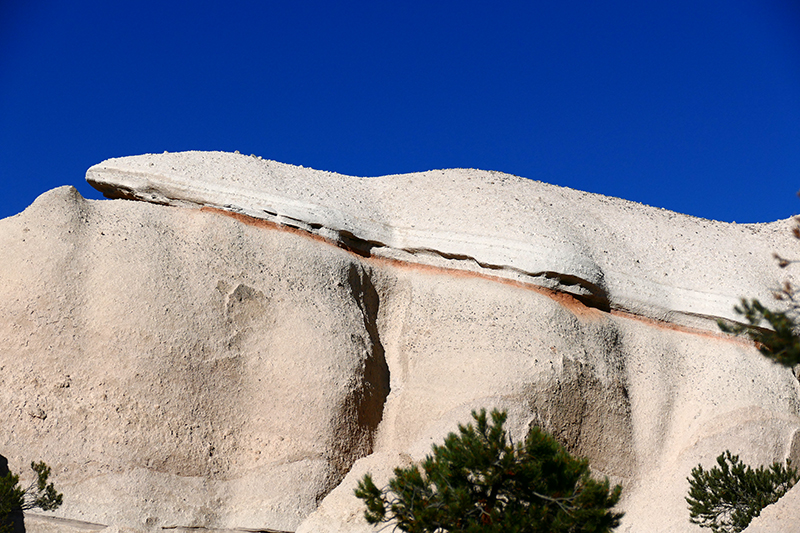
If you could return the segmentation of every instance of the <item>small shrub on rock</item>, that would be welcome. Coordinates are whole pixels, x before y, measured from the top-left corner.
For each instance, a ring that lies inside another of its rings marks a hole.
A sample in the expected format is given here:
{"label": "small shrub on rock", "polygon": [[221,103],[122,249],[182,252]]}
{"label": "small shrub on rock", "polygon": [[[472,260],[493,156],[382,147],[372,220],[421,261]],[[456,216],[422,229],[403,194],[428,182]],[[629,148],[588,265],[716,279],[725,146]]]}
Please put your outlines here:
{"label": "small shrub on rock", "polygon": [[[742,299],[740,305],[734,308],[737,313],[741,315],[748,321],[748,325],[719,323],[719,327],[725,332],[746,335],[755,342],[760,352],[766,357],[782,365],[790,368],[800,364],[800,334],[798,334],[798,324],[796,320],[797,309],[796,291],[787,285],[779,295],[784,294],[789,295],[780,299],[791,300],[792,311],[774,311],[767,308],[756,299],[750,300]],[[765,329],[764,322],[770,327]]]}
{"label": "small shrub on rock", "polygon": [[36,474],[37,478],[28,488],[22,489],[19,485],[19,476],[9,472],[4,476],[0,476],[0,533],[9,533],[13,528],[13,522],[14,514],[27,510],[38,508],[44,510],[52,510],[57,508],[62,504],[63,496],[55,490],[53,483],[47,483],[51,470],[44,462],[36,463],[32,462],[31,467]]}
{"label": "small shrub on rock", "polygon": [[787,492],[798,480],[797,470],[792,468],[789,460],[785,465],[776,462],[769,468],[760,467],[755,470],[739,461],[739,457],[726,450],[716,460],[719,465],[705,471],[700,464],[693,469],[689,480],[690,486],[689,496],[685,499],[689,505],[691,522],[710,529],[715,533],[737,533],[743,531],[754,517],[758,516],[763,508],[775,502]]}

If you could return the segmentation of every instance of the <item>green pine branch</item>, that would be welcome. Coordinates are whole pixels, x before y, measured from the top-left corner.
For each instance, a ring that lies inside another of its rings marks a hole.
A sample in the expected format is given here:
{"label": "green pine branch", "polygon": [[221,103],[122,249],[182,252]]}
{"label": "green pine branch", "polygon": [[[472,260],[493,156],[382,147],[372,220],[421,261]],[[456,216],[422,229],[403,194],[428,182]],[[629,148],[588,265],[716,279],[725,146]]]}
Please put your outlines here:
{"label": "green pine branch", "polygon": [[433,445],[433,452],[418,465],[396,469],[387,487],[379,489],[369,474],[359,482],[355,494],[366,503],[365,518],[370,524],[393,523],[397,529],[410,533],[457,532],[538,533],[551,532],[600,533],[609,532],[619,525],[622,514],[612,510],[621,497],[621,486],[610,489],[608,480],[598,481],[591,477],[587,460],[574,458],[551,436],[539,428],[533,427],[524,442],[514,446],[503,427],[507,414],[494,410],[489,421],[483,409],[480,413],[472,412],[474,423],[458,427],[458,433],[449,434],[442,445]]}
{"label": "green pine branch", "polygon": [[693,469],[689,478],[690,490],[686,500],[689,505],[691,522],[710,529],[715,533],[737,533],[745,529],[754,517],[758,516],[763,508],[775,502],[787,492],[798,480],[798,471],[791,467],[791,462],[787,460],[785,465],[781,463],[775,463],[768,468],[760,467],[755,470],[739,461],[739,457],[726,450],[716,460],[718,465],[706,471],[700,464]]}
{"label": "green pine branch", "polygon": [[[742,299],[740,304],[734,308],[737,313],[743,316],[748,323],[747,325],[738,324],[730,325],[719,321],[719,328],[726,332],[746,335],[757,344],[759,351],[765,356],[778,363],[788,367],[792,367],[800,363],[800,335],[798,335],[794,313],[790,311],[779,312],[768,309],[756,299],[750,300]],[[763,327],[765,322],[769,328]]]}
{"label": "green pine branch", "polygon": [[63,495],[57,492],[53,484],[47,482],[52,470],[43,462],[36,463],[32,462],[31,467],[36,475],[35,479],[28,488],[22,489],[19,485],[19,476],[10,472],[0,478],[0,533],[11,533],[12,527],[11,520],[14,514],[27,510],[38,508],[44,510],[53,510],[59,507],[63,501]]}

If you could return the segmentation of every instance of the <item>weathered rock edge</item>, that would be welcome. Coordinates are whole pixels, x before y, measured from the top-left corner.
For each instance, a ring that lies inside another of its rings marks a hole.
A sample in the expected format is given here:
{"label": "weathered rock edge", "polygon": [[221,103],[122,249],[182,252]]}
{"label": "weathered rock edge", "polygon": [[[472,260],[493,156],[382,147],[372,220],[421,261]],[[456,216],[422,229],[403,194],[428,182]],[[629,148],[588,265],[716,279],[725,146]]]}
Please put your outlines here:
{"label": "weathered rock edge", "polygon": [[279,163],[253,156],[216,152],[186,152],[145,155],[110,159],[88,169],[86,180],[109,198],[128,198],[160,204],[206,206],[244,214],[319,235],[364,254],[483,272],[553,288],[572,294],[591,307],[628,311],[654,319],[714,329],[716,319],[738,320],[732,309],[742,295],[769,299],[769,289],[781,283],[770,254],[790,241],[789,221],[741,225],[705,220],[615,198],[572,190],[502,173],[467,169],[455,169],[369,178],[354,177]]}

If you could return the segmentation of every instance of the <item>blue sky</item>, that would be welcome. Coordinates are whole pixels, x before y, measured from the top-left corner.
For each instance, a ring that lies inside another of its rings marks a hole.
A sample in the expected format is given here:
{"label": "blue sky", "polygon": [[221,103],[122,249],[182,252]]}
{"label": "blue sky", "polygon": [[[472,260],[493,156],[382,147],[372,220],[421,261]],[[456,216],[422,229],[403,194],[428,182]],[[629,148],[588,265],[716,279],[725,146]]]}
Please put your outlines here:
{"label": "blue sky", "polygon": [[568,187],[629,199],[702,217],[736,222],[765,222],[800,213],[800,47],[800,1],[750,0],[649,2],[565,1],[553,2],[399,1],[240,2],[0,0],[0,217],[18,213],[44,191],[70,183],[89,199],[101,197],[83,181],[86,168],[107,158],[168,150],[237,150],[288,163],[361,176],[370,176],[457,167],[497,170]]}

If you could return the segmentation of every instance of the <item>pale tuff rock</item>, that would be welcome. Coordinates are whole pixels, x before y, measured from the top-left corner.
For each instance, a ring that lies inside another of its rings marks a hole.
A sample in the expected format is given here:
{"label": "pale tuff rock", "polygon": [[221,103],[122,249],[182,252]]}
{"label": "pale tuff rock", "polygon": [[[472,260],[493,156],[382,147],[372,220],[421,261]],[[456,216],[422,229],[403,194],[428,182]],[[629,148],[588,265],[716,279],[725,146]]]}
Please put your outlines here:
{"label": "pale tuff rock", "polygon": [[767,299],[776,273],[771,257],[775,247],[790,242],[786,222],[767,225],[736,225],[700,219],[623,200],[563,188],[497,172],[459,169],[370,178],[360,178],[303,168],[247,156],[217,152],[188,152],[109,159],[87,170],[87,181],[110,197],[136,199],[163,204],[212,206],[307,230],[378,255],[486,272],[559,288],[599,306],[627,310],[656,318],[694,324],[696,317],[733,317],[732,306],[742,294]]}
{"label": "pale tuff rock", "polygon": [[[98,523],[153,527],[198,526],[227,528],[237,525],[292,530],[345,475],[354,460],[369,453],[386,394],[387,370],[376,341],[373,321],[376,298],[363,267],[346,252],[283,232],[266,232],[218,215],[130,202],[86,202],[70,187],[48,192],[22,214],[2,221],[0,269],[0,336],[4,345],[0,393],[6,412],[0,438],[0,451],[18,471],[33,457],[50,463],[66,502],[60,512],[66,517]],[[47,416],[31,416],[31,409],[43,411]]]}
{"label": "pale tuff rock", "polygon": [[791,533],[800,530],[800,486],[796,486],[785,495],[776,503],[765,508],[758,517],[754,518],[750,525],[744,531],[744,533]]}
{"label": "pale tuff rock", "polygon": [[[232,154],[187,152],[110,160],[91,168],[87,178],[108,195],[159,202],[85,201],[70,187],[47,192],[22,214],[0,221],[0,405],[6,406],[0,450],[18,472],[32,459],[45,459],[66,502],[52,515],[65,520],[57,531],[67,533],[83,522],[122,531],[209,529],[352,533],[369,530],[352,488],[365,471],[384,481],[394,468],[420,459],[479,407],[509,410],[509,429],[517,441],[533,423],[543,425],[575,453],[588,457],[596,472],[624,485],[622,532],[692,532],[685,501],[689,471],[700,462],[709,467],[725,448],[755,465],[800,455],[800,386],[792,373],[765,360],[753,346],[718,333],[714,317],[736,318],[731,308],[741,295],[766,299],[785,274],[773,265],[771,252],[791,250],[790,222],[739,226],[702,220],[624,201],[560,188],[497,173],[460,169],[376,178],[353,178]],[[54,522],[28,521],[29,533],[50,532]]]}

